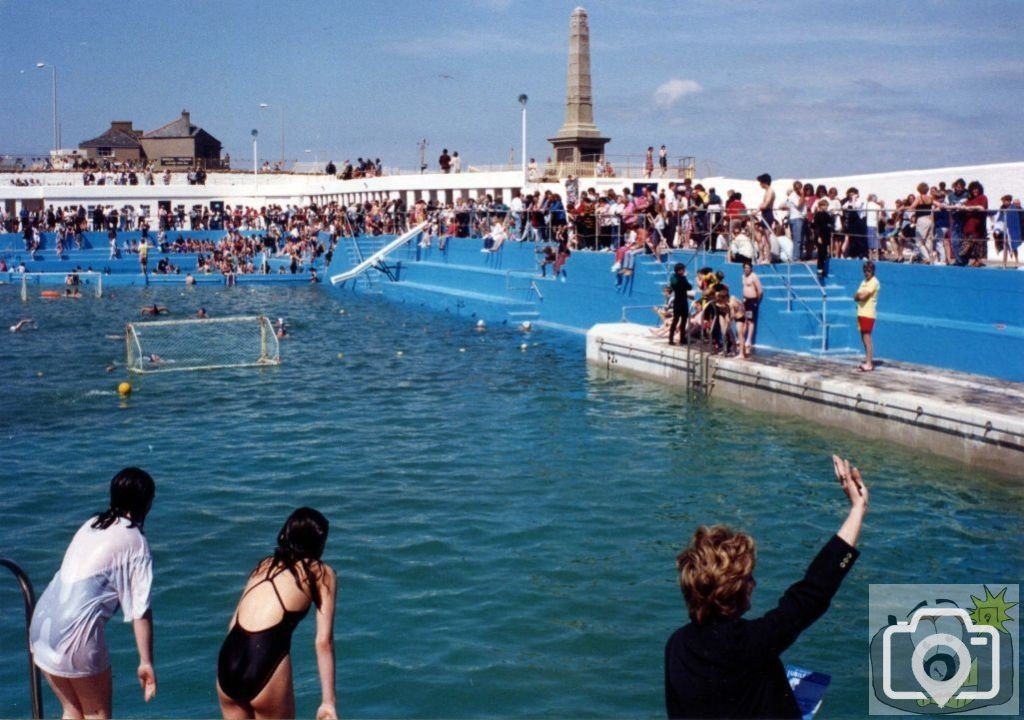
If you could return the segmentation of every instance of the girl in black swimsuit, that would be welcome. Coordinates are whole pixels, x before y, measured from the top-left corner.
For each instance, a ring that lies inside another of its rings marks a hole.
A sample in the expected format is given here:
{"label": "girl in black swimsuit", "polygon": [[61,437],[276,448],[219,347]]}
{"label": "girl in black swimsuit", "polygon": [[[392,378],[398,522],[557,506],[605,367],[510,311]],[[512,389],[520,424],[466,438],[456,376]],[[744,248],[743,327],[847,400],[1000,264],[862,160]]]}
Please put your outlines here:
{"label": "girl in black swimsuit", "polygon": [[335,605],[336,575],[331,568],[320,560],[328,535],[328,522],[322,514],[312,508],[300,508],[290,516],[279,534],[274,555],[261,561],[251,574],[234,615],[218,658],[217,687],[224,718],[295,717],[295,707],[290,658],[291,635],[313,604],[316,608],[317,625],[315,643],[323,700],[317,712],[317,720],[336,720],[334,676],[333,622]]}

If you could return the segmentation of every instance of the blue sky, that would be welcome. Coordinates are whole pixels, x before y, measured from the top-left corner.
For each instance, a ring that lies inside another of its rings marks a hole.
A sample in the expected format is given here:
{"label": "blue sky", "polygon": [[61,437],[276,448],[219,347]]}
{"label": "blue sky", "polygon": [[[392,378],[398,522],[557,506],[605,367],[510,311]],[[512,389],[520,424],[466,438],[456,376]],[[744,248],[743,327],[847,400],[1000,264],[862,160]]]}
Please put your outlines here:
{"label": "blue sky", "polygon": [[[34,66],[41,61],[57,65],[60,123],[65,148],[100,134],[117,118],[151,131],[189,109],[193,121],[218,138],[238,163],[252,155],[250,129],[260,129],[260,157],[279,158],[283,108],[287,159],[380,157],[384,164],[411,168],[418,163],[417,141],[426,138],[432,164],[443,146],[461,153],[465,165],[502,163],[520,143],[519,93],[529,94],[527,152],[541,160],[551,152],[546,140],[563,122],[569,15],[578,2],[516,0],[269,2],[0,0],[0,67],[6,102],[0,121],[0,153],[44,152],[52,145],[51,74]],[[637,155],[665,142],[671,155],[694,155],[699,174],[812,176],[1022,160],[1019,100],[1024,93],[1024,1],[928,2],[830,2],[638,2],[591,0],[583,4],[589,13],[596,125],[612,140],[607,150],[611,156]]]}

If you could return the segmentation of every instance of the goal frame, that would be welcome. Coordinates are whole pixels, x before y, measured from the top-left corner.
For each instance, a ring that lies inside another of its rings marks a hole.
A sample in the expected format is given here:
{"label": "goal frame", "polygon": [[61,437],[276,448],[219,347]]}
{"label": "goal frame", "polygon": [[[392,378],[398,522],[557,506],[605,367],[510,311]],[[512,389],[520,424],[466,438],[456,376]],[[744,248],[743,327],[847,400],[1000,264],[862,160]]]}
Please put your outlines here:
{"label": "goal frame", "polygon": [[[80,279],[79,288],[81,295],[93,294],[96,298],[103,298],[103,273],[95,270],[70,270],[65,272],[27,272],[21,273],[21,286],[20,295],[22,303],[27,303],[29,299],[29,285],[37,287],[43,290],[58,290],[62,291],[67,287],[65,278],[76,272]],[[95,290],[91,293],[86,292],[90,286]]]}
{"label": "goal frame", "polygon": [[[255,316],[232,316],[213,318],[199,318],[168,320],[156,320],[144,322],[131,322],[126,324],[125,336],[127,365],[129,372],[139,374],[208,370],[244,367],[258,367],[279,365],[281,361],[279,342],[271,320],[263,315]],[[146,364],[139,333],[136,329],[173,326],[201,325],[205,327],[220,324],[245,322],[258,323],[260,328],[260,341],[259,356],[250,361],[217,363],[200,365],[180,365],[155,363],[150,366]]]}

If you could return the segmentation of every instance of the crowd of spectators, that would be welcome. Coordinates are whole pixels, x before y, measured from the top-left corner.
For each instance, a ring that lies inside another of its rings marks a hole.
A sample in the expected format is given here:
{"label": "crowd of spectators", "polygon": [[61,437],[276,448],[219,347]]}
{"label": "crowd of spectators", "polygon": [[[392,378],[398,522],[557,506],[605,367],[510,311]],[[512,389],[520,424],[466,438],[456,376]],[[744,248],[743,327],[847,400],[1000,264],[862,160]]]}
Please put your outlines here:
{"label": "crowd of spectators", "polygon": [[[5,232],[23,233],[27,249],[37,249],[41,232],[55,232],[62,249],[82,245],[82,232],[150,230],[165,234],[183,230],[226,231],[264,231],[280,252],[280,243],[297,231],[301,241],[327,231],[334,242],[344,236],[400,234],[412,224],[429,220],[426,242],[493,236],[498,222],[502,239],[558,244],[561,255],[581,250],[616,252],[617,263],[623,250],[662,256],[671,249],[698,249],[725,253],[735,262],[817,261],[819,273],[826,277],[830,257],[943,264],[982,265],[989,256],[989,240],[1006,263],[1016,262],[1021,236],[1020,200],[1003,194],[997,207],[991,206],[980,183],[957,178],[949,184],[918,184],[916,191],[889,204],[871,192],[864,198],[857,188],[840,189],[795,181],[787,192],[776,194],[767,175],[760,178],[765,195],[748,206],[741,193],[729,190],[720,196],[716,189],[688,179],[661,187],[656,182],[614,190],[581,189],[579,180],[570,176],[565,185],[565,196],[552,190],[516,193],[507,205],[489,194],[476,198],[460,197],[448,204],[420,201],[409,209],[401,198],[380,199],[348,204],[267,206],[159,205],[155,214],[146,207],[61,207],[11,212],[0,206],[0,226]],[[360,159],[360,172],[375,172],[378,164]],[[194,182],[202,182],[202,170],[194,167]]]}
{"label": "crowd of spectators", "polygon": [[349,159],[345,160],[339,173],[335,173],[333,162],[329,163],[326,170],[327,174],[336,174],[343,180],[349,180],[359,178],[369,178],[383,176],[383,169],[379,158],[372,160],[359,157],[354,165]]}

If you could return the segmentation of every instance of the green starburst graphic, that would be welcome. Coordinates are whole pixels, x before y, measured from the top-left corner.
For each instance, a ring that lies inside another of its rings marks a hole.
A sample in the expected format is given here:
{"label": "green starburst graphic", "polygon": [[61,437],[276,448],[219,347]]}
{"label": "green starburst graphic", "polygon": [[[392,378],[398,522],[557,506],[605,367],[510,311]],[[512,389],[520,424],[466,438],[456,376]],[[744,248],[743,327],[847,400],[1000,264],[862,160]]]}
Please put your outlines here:
{"label": "green starburst graphic", "polygon": [[971,599],[974,604],[974,609],[969,613],[974,624],[991,626],[1003,633],[1008,633],[1003,623],[1014,621],[1007,611],[1019,603],[1006,601],[1004,596],[1007,590],[1005,587],[994,596],[987,586],[983,586],[985,593],[984,599],[972,595]]}

